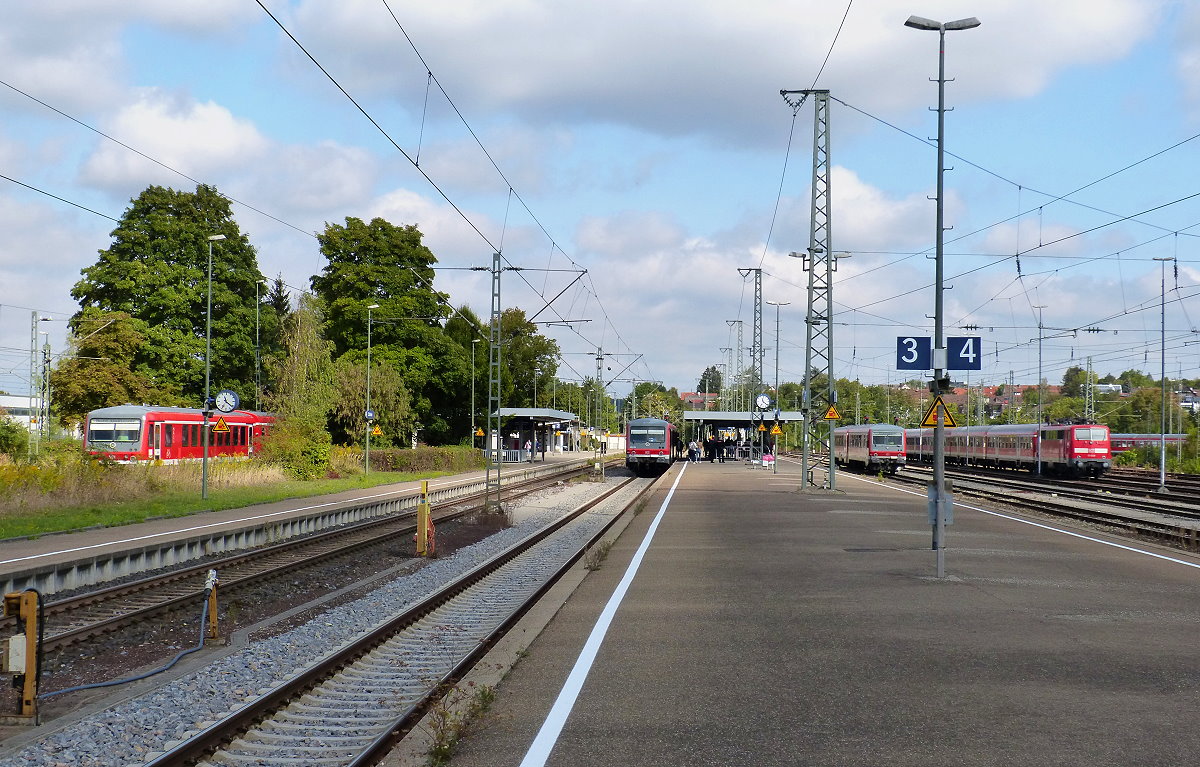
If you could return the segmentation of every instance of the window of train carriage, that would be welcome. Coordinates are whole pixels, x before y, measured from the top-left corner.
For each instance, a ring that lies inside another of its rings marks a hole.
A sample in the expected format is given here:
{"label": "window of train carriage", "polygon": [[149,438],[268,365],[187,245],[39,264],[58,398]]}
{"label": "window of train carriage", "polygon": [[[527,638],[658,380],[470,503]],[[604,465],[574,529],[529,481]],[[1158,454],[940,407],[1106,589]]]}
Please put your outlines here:
{"label": "window of train carriage", "polygon": [[174,447],[174,435],[177,427],[173,424],[164,424],[163,428],[164,438],[164,447]]}

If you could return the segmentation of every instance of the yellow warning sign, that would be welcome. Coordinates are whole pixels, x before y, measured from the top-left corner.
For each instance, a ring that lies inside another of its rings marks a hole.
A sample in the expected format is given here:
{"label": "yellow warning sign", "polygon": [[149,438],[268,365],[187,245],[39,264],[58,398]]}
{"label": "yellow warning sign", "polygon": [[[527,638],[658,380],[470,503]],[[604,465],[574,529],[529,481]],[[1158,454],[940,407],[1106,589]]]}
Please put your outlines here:
{"label": "yellow warning sign", "polygon": [[230,430],[228,426],[222,417],[218,416],[214,425],[211,430],[214,432],[229,432]]}
{"label": "yellow warning sign", "polygon": [[773,435],[782,435],[782,430],[780,426],[776,423],[769,432]]}
{"label": "yellow warning sign", "polygon": [[382,436],[383,433],[380,427],[377,425],[372,429],[371,434],[373,436]]}
{"label": "yellow warning sign", "polygon": [[823,417],[824,420],[839,420],[841,417],[835,406],[830,405]]}
{"label": "yellow warning sign", "polygon": [[475,436],[484,436],[484,432],[482,428],[481,427],[477,427],[474,433]]}
{"label": "yellow warning sign", "polygon": [[762,432],[767,430],[765,426],[765,425],[760,423],[757,429],[758,431]]}
{"label": "yellow warning sign", "polygon": [[937,415],[939,408],[942,414],[943,427],[957,427],[957,423],[940,396],[933,399],[933,401],[923,417],[921,424],[922,427],[936,427],[938,420]]}

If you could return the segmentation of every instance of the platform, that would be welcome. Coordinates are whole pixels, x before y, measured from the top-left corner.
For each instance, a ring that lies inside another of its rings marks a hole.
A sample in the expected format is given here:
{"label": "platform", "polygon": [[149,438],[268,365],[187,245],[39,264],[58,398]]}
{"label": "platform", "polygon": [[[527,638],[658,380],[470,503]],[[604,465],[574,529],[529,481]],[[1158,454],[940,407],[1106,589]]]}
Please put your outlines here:
{"label": "platform", "polygon": [[[924,496],[859,475],[838,473],[838,491],[799,492],[799,467],[783,462],[778,474],[737,463],[676,464],[666,479],[680,478],[668,505],[659,512],[672,482],[665,481],[642,513],[634,518],[599,570],[587,576],[498,687],[496,701],[453,756],[454,767],[669,765],[1177,765],[1196,760],[1190,737],[1200,705],[1200,664],[1195,661],[1200,613],[1200,559],[1101,535],[1070,533],[960,506],[947,533],[946,578],[937,579]],[[602,638],[594,632],[641,546],[645,553]],[[592,663],[579,661],[590,636],[599,644]],[[578,696],[570,701],[568,677],[577,666]]]}

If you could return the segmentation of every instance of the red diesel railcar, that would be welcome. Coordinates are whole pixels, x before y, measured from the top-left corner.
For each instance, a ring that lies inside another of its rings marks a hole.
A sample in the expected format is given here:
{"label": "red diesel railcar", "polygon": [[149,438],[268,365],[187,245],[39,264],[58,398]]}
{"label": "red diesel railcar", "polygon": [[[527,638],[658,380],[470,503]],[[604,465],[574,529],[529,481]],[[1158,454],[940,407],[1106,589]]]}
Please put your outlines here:
{"label": "red diesel railcar", "polygon": [[[203,410],[185,408],[123,405],[94,410],[87,415],[84,432],[84,448],[86,452],[122,463],[157,460],[169,463],[203,458]],[[208,420],[210,457],[247,457],[260,449],[263,438],[275,420],[272,414],[255,411],[238,410],[228,413],[214,413]]]}

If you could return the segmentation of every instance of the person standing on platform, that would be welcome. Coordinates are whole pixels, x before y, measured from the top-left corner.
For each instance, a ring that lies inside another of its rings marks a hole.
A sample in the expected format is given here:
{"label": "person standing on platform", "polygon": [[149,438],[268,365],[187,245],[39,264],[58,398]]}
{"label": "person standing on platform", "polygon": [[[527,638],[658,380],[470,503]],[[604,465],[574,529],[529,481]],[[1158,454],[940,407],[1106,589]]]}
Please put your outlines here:
{"label": "person standing on platform", "polygon": [[688,445],[688,459],[690,463],[694,463],[698,461],[699,447],[696,441],[693,438]]}
{"label": "person standing on platform", "polygon": [[716,450],[719,463],[724,463],[726,455],[726,441],[722,438],[717,438],[715,442],[715,450]]}

